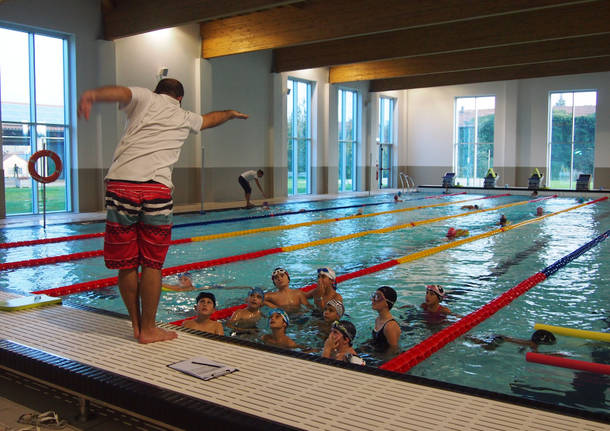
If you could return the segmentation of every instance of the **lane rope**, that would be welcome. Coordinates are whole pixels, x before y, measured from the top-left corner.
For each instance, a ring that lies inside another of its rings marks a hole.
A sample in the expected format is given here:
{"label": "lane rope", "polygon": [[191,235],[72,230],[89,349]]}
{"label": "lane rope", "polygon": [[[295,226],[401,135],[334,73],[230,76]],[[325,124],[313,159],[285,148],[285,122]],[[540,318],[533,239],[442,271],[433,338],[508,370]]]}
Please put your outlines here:
{"label": "lane rope", "polygon": [[[325,224],[346,220],[370,217],[401,212],[414,211],[414,210],[456,204],[482,199],[487,199],[506,196],[506,193],[501,195],[491,196],[480,198],[473,198],[465,200],[445,203],[403,208],[375,213],[349,216],[305,222],[289,225],[281,225],[215,234],[206,235],[180,239],[171,241],[170,245],[176,245],[204,241],[227,238],[264,232],[293,229],[306,226]],[[103,250],[96,250],[43,258],[31,259],[19,261],[0,263],[0,270],[16,269],[23,267],[28,267],[72,261],[88,258],[98,257],[103,255]],[[475,213],[478,211],[472,211],[470,212],[465,212],[464,215]],[[549,197],[539,198],[539,200],[558,196],[554,195]]]}
{"label": "lane rope", "polygon": [[[413,367],[426,359],[446,345],[487,319],[517,298],[570,262],[584,253],[608,237],[610,230],[606,232],[569,254],[560,259],[540,272],[533,275],[494,299],[482,307],[462,318],[450,326],[439,331],[405,352],[383,364],[380,368],[401,373],[405,373]],[[608,198],[603,198],[587,203],[591,204]],[[567,211],[563,210],[556,213],[552,213],[546,216],[558,214]],[[533,220],[537,221],[545,217],[541,216]],[[567,210],[577,209],[582,206],[577,206]]]}

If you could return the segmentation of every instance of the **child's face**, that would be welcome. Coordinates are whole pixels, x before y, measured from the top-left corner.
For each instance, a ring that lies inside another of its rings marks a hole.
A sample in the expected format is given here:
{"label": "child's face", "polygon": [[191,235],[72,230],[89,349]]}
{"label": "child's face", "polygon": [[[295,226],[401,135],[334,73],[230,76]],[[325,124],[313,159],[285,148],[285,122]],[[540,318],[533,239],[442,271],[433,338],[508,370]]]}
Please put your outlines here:
{"label": "child's face", "polygon": [[426,304],[432,305],[437,304],[440,302],[438,297],[434,292],[430,290],[426,290],[425,300]]}
{"label": "child's face", "polygon": [[204,296],[198,303],[196,307],[198,314],[202,316],[208,316],[212,314],[216,311],[215,309],[214,302],[209,298],[205,298]]}
{"label": "child's face", "polygon": [[257,308],[257,309],[261,307],[263,302],[263,296],[257,293],[252,293],[248,298],[248,305],[252,308]]}
{"label": "child's face", "polygon": [[187,287],[193,286],[190,278],[186,276],[180,276],[179,281],[180,286]]}
{"label": "child's face", "polygon": [[285,323],[285,322],[282,316],[278,313],[274,313],[270,316],[269,321],[269,327],[273,329],[280,328],[284,327]]}
{"label": "child's face", "polygon": [[335,329],[331,329],[330,335],[339,345],[348,344],[348,341],[345,337],[339,330]]}
{"label": "child's face", "polygon": [[387,307],[387,303],[385,298],[382,292],[380,291],[376,291],[371,297],[372,305],[372,309],[375,310],[379,310],[385,308],[383,307]]}
{"label": "child's face", "polygon": [[283,286],[288,284],[289,280],[288,275],[285,273],[277,273],[273,278],[273,283],[277,286]]}
{"label": "child's face", "polygon": [[319,273],[317,277],[318,283],[320,285],[326,287],[332,287],[332,280],[327,276],[325,274]]}
{"label": "child's face", "polygon": [[330,305],[327,304],[324,309],[323,316],[325,321],[332,322],[340,320],[340,318],[335,308]]}

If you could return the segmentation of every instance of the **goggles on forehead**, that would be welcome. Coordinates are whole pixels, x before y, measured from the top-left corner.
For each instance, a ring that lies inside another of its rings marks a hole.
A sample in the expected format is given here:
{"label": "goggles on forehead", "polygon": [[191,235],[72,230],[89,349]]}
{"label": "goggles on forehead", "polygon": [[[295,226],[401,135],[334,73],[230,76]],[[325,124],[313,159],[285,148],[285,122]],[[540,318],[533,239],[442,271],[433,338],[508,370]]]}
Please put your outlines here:
{"label": "goggles on forehead", "polygon": [[353,340],[350,334],[344,325],[343,325],[338,321],[334,321],[331,326],[331,330],[334,329],[338,331],[347,338],[350,342],[350,344]]}
{"label": "goggles on forehead", "polygon": [[288,273],[285,269],[281,268],[277,268],[272,272],[272,276],[270,277],[274,278],[279,275],[283,274],[288,275]]}

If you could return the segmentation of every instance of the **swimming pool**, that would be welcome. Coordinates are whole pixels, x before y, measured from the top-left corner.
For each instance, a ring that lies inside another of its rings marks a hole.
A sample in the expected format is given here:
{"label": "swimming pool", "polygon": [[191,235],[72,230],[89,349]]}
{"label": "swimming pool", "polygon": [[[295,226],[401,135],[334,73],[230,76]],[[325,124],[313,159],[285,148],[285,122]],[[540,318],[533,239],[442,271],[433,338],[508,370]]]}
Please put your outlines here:
{"label": "swimming pool", "polygon": [[[561,214],[525,226],[341,283],[338,289],[344,298],[348,317],[357,327],[356,348],[369,338],[375,315],[370,306],[370,294],[380,285],[391,285],[400,295],[393,313],[402,327],[401,349],[406,350],[456,320],[429,322],[415,307],[397,308],[406,305],[418,306],[423,300],[425,284],[436,283],[443,285],[449,292],[446,304],[456,313],[465,315],[609,229],[610,225],[610,205],[605,201]],[[375,233],[357,238],[194,271],[194,284],[211,285],[221,308],[242,303],[248,288],[226,289],[232,287],[259,285],[271,290],[270,273],[275,266],[283,266],[291,273],[291,287],[300,287],[315,282],[316,267],[331,266],[338,274],[344,274],[445,243],[444,236],[449,226],[470,229],[471,236],[491,230],[499,218],[500,211],[490,211],[384,233]],[[595,411],[608,413],[610,395],[606,379],[586,373],[527,363],[519,346],[505,342],[495,350],[487,350],[461,336],[409,372],[413,375]],[[608,310],[610,295],[604,288],[609,283],[608,244],[602,242],[468,333],[481,338],[496,334],[529,339],[535,322],[607,332],[610,321]],[[459,204],[439,206],[272,232],[178,245],[170,249],[166,267],[305,242],[444,216],[464,213]],[[391,200],[390,195],[369,198],[294,204],[271,208],[274,212],[356,205],[349,208],[178,228],[173,231],[173,239],[355,215],[359,204],[378,203]],[[17,292],[25,292],[114,276],[114,272],[104,268],[101,258],[5,271],[0,274],[0,288]],[[100,238],[81,241],[4,250],[2,261],[14,261],[102,248]],[[540,347],[542,353],[559,351],[581,360],[610,363],[607,344],[558,336],[557,345]],[[159,321],[173,321],[191,316],[194,293],[164,292],[159,309]],[[578,205],[575,198],[554,198],[531,204],[518,205],[500,210],[514,223],[533,217],[537,206],[543,207],[546,213]],[[68,301],[119,312],[125,311],[115,286],[70,296]],[[422,199],[430,195],[419,193],[406,196],[405,202],[363,207],[365,214],[483,197],[483,195],[434,196],[440,199]],[[242,210],[176,216],[175,224],[195,223],[241,217],[254,213]],[[46,237],[52,237],[102,231],[102,224],[94,223],[47,227]],[[289,335],[309,345],[320,343],[310,321],[305,318],[289,329]],[[38,229],[6,229],[1,232],[3,242],[31,239],[41,235]],[[488,208],[527,200],[525,196],[506,196],[472,202]],[[367,361],[373,365],[381,363],[381,359],[367,355]],[[165,281],[174,282],[177,276],[168,276]],[[268,214],[258,209],[255,215]]]}

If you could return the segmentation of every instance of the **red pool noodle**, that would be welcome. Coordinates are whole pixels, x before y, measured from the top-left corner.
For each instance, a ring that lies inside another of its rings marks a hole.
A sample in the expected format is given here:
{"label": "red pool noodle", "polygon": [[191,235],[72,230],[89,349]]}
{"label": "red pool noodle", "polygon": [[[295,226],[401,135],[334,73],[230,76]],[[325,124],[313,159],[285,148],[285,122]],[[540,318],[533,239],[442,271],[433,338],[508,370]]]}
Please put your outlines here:
{"label": "red pool noodle", "polygon": [[610,375],[610,365],[596,363],[578,360],[555,356],[531,352],[527,352],[525,357],[526,361],[547,365],[584,371],[600,374]]}

